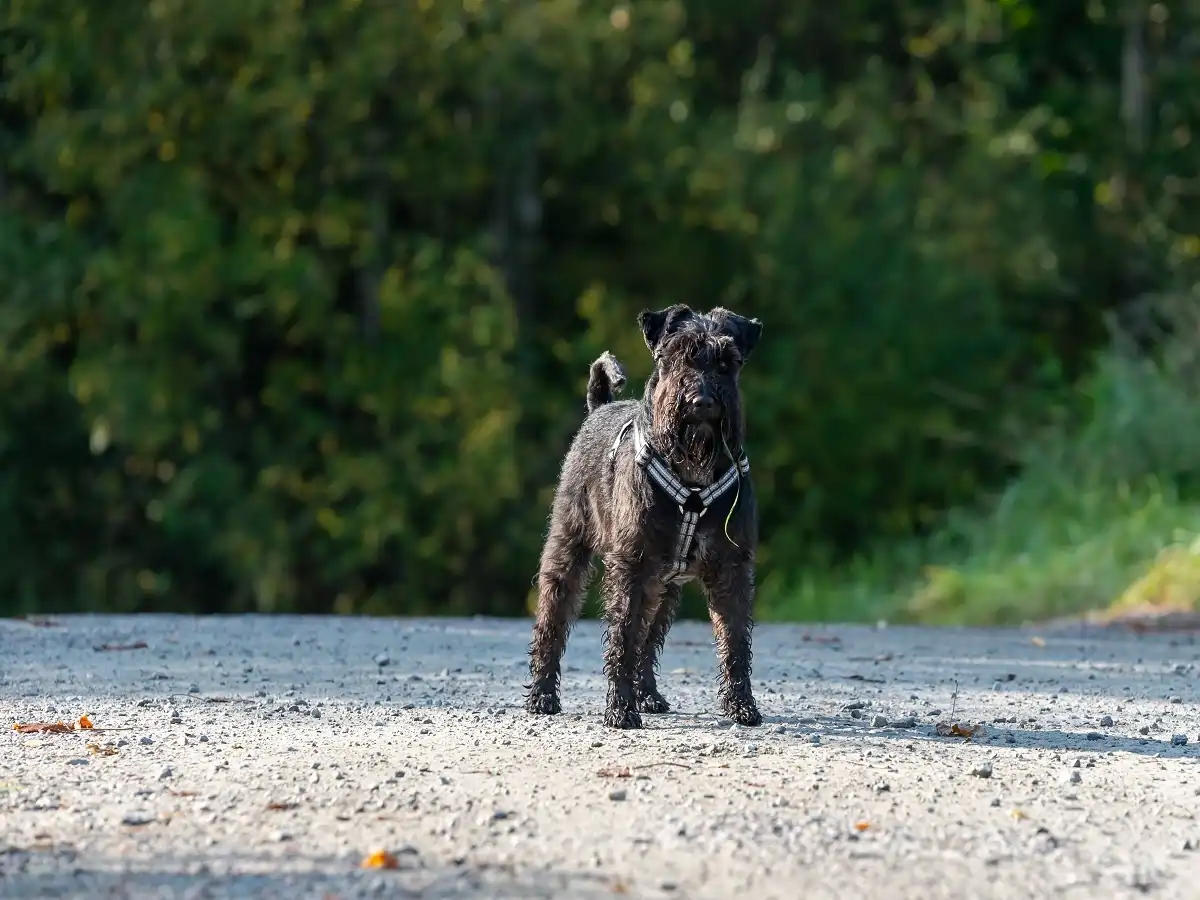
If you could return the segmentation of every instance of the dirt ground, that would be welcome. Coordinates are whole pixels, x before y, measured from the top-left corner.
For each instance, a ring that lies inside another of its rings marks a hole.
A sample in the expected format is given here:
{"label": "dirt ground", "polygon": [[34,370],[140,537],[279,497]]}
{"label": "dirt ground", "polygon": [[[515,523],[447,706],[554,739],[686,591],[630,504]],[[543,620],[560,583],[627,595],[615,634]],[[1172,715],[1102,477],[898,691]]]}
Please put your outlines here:
{"label": "dirt ground", "polygon": [[[1139,636],[1074,628],[1046,631],[760,626],[755,633],[755,687],[766,724],[742,729],[715,715],[715,660],[708,626],[681,622],[669,638],[659,683],[676,712],[650,717],[641,732],[615,732],[601,726],[600,627],[584,622],[570,641],[560,717],[532,718],[521,709],[528,621],[139,617],[58,617],[50,627],[0,620],[0,863],[2,897],[505,898],[904,898],[1199,897],[1200,653],[1192,636]],[[29,735],[12,730],[13,723],[76,721],[86,713],[95,729]],[[938,735],[938,724],[984,725],[969,739]],[[386,850],[397,869],[363,869],[360,863],[376,850]]]}

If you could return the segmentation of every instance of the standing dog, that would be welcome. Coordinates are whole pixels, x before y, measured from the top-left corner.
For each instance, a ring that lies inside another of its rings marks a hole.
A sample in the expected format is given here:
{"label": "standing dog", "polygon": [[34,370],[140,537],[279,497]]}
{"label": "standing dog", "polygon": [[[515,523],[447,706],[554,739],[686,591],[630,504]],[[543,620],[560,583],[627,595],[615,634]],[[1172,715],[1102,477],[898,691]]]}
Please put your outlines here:
{"label": "standing dog", "polygon": [[719,696],[723,714],[745,726],[762,722],[751,688],[751,641],[757,536],[757,508],[743,446],[745,427],[738,377],[761,335],[762,324],[719,307],[703,315],[679,304],[657,312],[643,311],[637,319],[655,364],[641,400],[612,402],[627,380],[619,361],[606,352],[591,365],[587,393],[588,415],[575,437],[562,467],[538,574],[539,603],[530,651],[531,676],[525,707],[533,714],[558,714],[561,659],[571,629],[577,619],[595,554],[603,558],[602,594],[607,625],[603,665],[609,683],[604,723],[615,728],[641,728],[641,713],[661,713],[670,710],[655,684],[658,657],[678,609],[682,583],[697,577],[705,593],[716,637],[720,671]]}

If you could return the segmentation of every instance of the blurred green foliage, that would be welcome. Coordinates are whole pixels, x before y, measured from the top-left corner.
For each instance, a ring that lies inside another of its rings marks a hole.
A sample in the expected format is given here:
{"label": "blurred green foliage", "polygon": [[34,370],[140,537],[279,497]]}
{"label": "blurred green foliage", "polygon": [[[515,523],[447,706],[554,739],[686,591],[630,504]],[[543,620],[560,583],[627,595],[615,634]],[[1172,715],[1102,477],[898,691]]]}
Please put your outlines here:
{"label": "blurred green foliage", "polygon": [[[762,596],[768,615],[869,616],[875,603],[826,586],[870,570],[850,593],[884,597],[921,556],[987,555],[947,511],[977,508],[1018,474],[1029,482],[1046,422],[1075,439],[1102,406],[1138,380],[1095,365],[1112,316],[1153,355],[1162,345],[1134,320],[1145,295],[1188,290],[1200,252],[1200,182],[1192,139],[1200,121],[1199,4],[1103,0],[1049,7],[1024,0],[797,2],[678,0],[630,5],[573,0],[275,0],[7,1],[0,16],[0,609],[524,613],[558,463],[582,415],[587,363],[609,348],[640,378],[650,365],[633,320],[641,307],[727,305],[765,321],[765,340],[745,376],[753,463],[763,514]],[[1184,434],[1134,474],[1176,500],[1193,488],[1179,464],[1193,446]],[[1141,446],[1130,431],[1087,438],[1099,485],[1135,478],[1110,472],[1108,449]],[[1157,370],[1150,427],[1172,434],[1176,383]],[[920,614],[950,616],[967,602],[928,599]],[[1070,531],[1044,496],[1028,515]]]}

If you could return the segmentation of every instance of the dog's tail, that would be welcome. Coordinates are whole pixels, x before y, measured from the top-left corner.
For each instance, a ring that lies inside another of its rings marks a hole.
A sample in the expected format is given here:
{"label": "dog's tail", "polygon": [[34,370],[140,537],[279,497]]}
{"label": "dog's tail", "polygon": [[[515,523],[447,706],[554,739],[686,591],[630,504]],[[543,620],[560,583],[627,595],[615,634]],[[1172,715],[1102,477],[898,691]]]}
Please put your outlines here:
{"label": "dog's tail", "polygon": [[626,373],[619,361],[606,350],[590,367],[586,396],[588,413],[590,413],[600,406],[612,401],[615,395],[621,391],[627,380]]}

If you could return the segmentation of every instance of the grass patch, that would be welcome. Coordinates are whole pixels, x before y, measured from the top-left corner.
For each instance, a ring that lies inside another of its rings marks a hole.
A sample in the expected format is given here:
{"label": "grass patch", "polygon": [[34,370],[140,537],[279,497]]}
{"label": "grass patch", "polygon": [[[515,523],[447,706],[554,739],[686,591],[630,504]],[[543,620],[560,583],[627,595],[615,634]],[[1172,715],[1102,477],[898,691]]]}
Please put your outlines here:
{"label": "grass patch", "polygon": [[1120,334],[1065,408],[1058,425],[1021,444],[1021,474],[1001,495],[978,510],[952,512],[931,538],[884,548],[834,573],[803,574],[790,580],[763,583],[761,618],[778,620],[907,621],[947,624],[1013,624],[1106,609],[1111,614],[1147,607],[1194,610],[1200,607],[1200,309],[1193,297],[1156,299],[1153,312],[1164,325],[1153,359],[1141,353]]}

